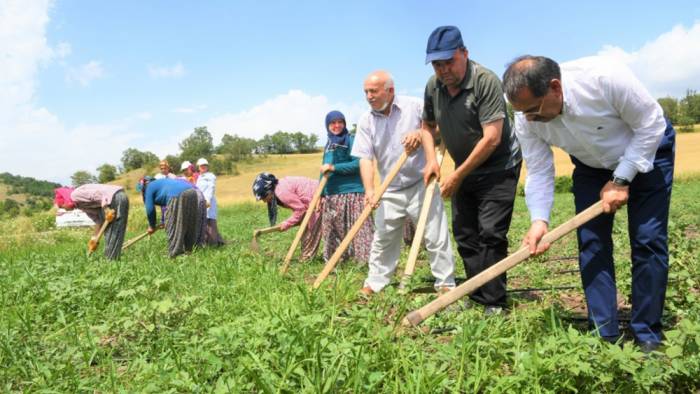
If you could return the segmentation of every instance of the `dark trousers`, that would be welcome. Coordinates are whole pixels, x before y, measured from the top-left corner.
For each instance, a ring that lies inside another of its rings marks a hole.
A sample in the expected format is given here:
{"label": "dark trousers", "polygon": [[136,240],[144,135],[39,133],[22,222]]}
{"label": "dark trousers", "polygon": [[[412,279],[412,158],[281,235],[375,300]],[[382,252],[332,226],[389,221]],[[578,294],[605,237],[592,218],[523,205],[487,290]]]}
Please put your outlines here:
{"label": "dark trousers", "polygon": [[[668,274],[668,236],[667,227],[673,176],[675,145],[675,131],[668,122],[667,129],[656,154],[653,170],[647,173],[638,173],[630,186],[627,206],[632,268],[632,313],[630,326],[637,341],[661,342],[661,318],[664,305]],[[581,277],[587,303],[589,323],[592,328],[597,328],[601,336],[612,338],[619,336],[612,234],[614,215],[605,214],[581,226],[577,231]],[[601,199],[600,191],[611,178],[612,171],[588,167],[572,156],[575,167],[573,174],[573,190],[577,214]]]}
{"label": "dark trousers", "polygon": [[[521,165],[516,166],[507,170],[484,175],[470,175],[463,180],[458,190],[452,197],[452,218],[453,232],[459,253],[462,258],[467,278],[473,277],[507,256],[508,241],[507,234],[511,221],[515,196]],[[505,273],[490,281],[469,296],[472,300],[485,305],[506,306],[506,275]]]}

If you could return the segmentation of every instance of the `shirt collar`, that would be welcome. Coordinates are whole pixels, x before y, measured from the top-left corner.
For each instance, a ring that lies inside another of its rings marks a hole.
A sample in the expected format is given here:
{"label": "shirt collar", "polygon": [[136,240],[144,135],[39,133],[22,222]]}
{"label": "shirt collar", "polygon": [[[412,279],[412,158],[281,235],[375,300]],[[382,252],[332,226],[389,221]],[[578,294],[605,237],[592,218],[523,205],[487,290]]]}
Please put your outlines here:
{"label": "shirt collar", "polygon": [[562,72],[562,88],[563,102],[562,115],[575,115],[579,114],[579,108],[577,100],[575,95],[571,88],[572,84],[567,80],[566,75]]}

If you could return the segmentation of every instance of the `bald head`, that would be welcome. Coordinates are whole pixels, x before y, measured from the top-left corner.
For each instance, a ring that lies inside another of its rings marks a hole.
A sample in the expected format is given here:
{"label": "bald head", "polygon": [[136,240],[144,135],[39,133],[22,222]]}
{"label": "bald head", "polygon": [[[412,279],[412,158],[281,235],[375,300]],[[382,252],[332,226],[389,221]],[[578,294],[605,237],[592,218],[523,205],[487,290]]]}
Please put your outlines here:
{"label": "bald head", "polygon": [[394,84],[393,77],[387,72],[380,69],[369,74],[364,81],[364,90],[366,98],[373,110],[388,114],[390,105],[393,101],[394,95]]}
{"label": "bald head", "polygon": [[503,83],[505,92],[510,102],[512,102],[523,88],[528,88],[534,97],[542,97],[548,92],[550,80],[561,80],[561,75],[559,65],[553,60],[549,58],[541,56],[524,55],[514,59],[508,66],[503,76]]}
{"label": "bald head", "polygon": [[376,70],[368,75],[365,80],[365,84],[369,83],[368,82],[380,84],[382,86],[386,89],[393,88],[394,84],[393,78],[391,74],[383,70]]}

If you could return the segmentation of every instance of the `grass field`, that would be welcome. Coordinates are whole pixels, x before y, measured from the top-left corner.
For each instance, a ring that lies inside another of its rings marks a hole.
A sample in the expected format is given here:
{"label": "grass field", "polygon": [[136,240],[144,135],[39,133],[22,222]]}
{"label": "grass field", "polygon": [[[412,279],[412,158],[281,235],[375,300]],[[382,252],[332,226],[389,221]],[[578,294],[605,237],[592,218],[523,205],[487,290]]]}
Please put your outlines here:
{"label": "grass field", "polygon": [[[367,270],[350,262],[341,265],[318,291],[310,291],[310,284],[323,266],[320,258],[304,265],[294,261],[289,276],[282,277],[276,271],[294,235],[292,231],[261,236],[261,254],[253,253],[249,246],[253,229],[267,225],[263,204],[242,203],[221,208],[219,223],[221,232],[231,243],[222,249],[206,249],[172,260],[167,258],[164,234],[158,233],[130,249],[117,264],[84,256],[89,230],[50,231],[50,215],[0,223],[0,368],[0,391],[5,392],[341,392],[672,392],[693,392],[700,386],[700,294],[698,256],[700,252],[700,178],[675,183],[670,224],[671,271],[664,320],[667,338],[665,349],[647,359],[627,341],[623,348],[606,344],[587,332],[583,318],[583,301],[575,260],[575,237],[567,236],[545,256],[522,264],[509,272],[510,315],[485,317],[479,308],[464,309],[460,303],[423,323],[421,329],[397,330],[396,325],[406,313],[434,299],[423,255],[409,295],[399,295],[394,285],[367,302],[356,296]],[[614,231],[621,315],[629,314],[630,265],[624,212],[619,214]],[[529,223],[522,197],[518,197],[510,235],[511,245],[517,245]],[[573,214],[571,194],[556,195],[553,223],[561,223]],[[146,226],[142,205],[131,208],[128,237],[139,234]]]}
{"label": "grass field", "polygon": [[[350,262],[342,264],[317,292],[309,287],[324,265],[320,257],[303,265],[294,260],[288,277],[276,272],[295,231],[260,236],[261,251],[255,254],[249,247],[253,229],[267,226],[264,204],[253,203],[250,188],[254,176],[263,169],[280,176],[295,175],[315,176],[321,155],[272,156],[239,165],[240,176],[219,178],[220,230],[230,244],[221,249],[206,249],[172,260],[166,257],[165,235],[161,232],[129,249],[117,264],[96,256],[87,259],[84,249],[91,230],[54,230],[51,212],[0,222],[0,392],[338,392],[696,392],[700,387],[700,212],[700,162],[700,134],[680,134],[678,139],[677,164],[669,230],[671,265],[664,320],[667,339],[662,351],[647,358],[628,342],[622,347],[605,344],[586,330],[584,301],[577,272],[575,236],[564,237],[547,255],[524,263],[509,272],[510,315],[485,317],[481,309],[455,305],[423,323],[419,329],[400,330],[396,327],[405,314],[434,299],[429,271],[422,253],[409,295],[400,295],[394,285],[367,302],[356,295],[367,270]],[[614,233],[620,312],[624,328],[629,315],[630,269],[625,212],[618,213]],[[146,226],[142,205],[132,189],[141,173],[135,172],[118,182],[129,186],[132,204],[127,237],[138,235]],[[530,223],[523,199],[518,196],[510,236],[513,251]],[[574,215],[571,194],[557,194],[552,223],[559,224]],[[556,153],[558,175],[571,173],[567,156]],[[465,275],[458,263],[457,276]],[[453,166],[446,162],[444,174]]]}

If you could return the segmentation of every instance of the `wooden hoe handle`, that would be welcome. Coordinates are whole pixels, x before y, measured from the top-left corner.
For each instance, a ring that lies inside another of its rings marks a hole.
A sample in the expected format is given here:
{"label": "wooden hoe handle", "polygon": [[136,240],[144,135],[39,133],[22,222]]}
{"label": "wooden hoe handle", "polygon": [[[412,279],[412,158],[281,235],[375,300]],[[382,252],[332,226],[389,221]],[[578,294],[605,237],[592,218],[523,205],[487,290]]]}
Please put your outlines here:
{"label": "wooden hoe handle", "polygon": [[[452,290],[419,309],[411,312],[403,319],[402,325],[406,327],[415,326],[419,324],[424,320],[465,296],[472,293],[484,284],[529,258],[530,254],[529,248],[525,246]],[[603,212],[602,205],[602,200],[597,202],[579,214],[544,235],[541,242],[552,243],[594,218],[598,216]]]}
{"label": "wooden hoe handle", "polygon": [[[366,205],[356,222],[353,225],[346,236],[337,248],[322,270],[313,284],[313,288],[317,289],[334,268],[352,241],[354,237],[361,228],[364,223],[371,214],[375,203],[371,203]],[[377,202],[379,201],[391,182],[396,176],[408,157],[407,153],[404,151],[390,172],[380,186],[376,198]]]}
{"label": "wooden hoe handle", "polygon": [[[415,233],[409,253],[403,277],[400,284],[401,289],[405,286],[414,272],[417,259],[422,243],[424,236],[427,221],[434,194],[435,187],[437,186],[437,177],[432,177],[426,188],[425,194]],[[437,156],[438,166],[441,168],[444,156],[445,147],[444,142],[438,146]]]}
{"label": "wooden hoe handle", "polygon": [[285,258],[283,266],[280,268],[280,272],[284,274],[288,271],[290,263],[296,249],[299,244],[311,218],[313,215],[322,193],[328,180],[330,174],[327,171],[323,176],[315,192],[300,226]]}
{"label": "wooden hoe handle", "polygon": [[260,235],[269,233],[273,232],[277,232],[281,231],[281,229],[279,225],[275,226],[260,229],[254,230],[254,237],[256,237]]}
{"label": "wooden hoe handle", "polygon": [[88,242],[88,257],[96,250],[100,240],[104,232],[108,226],[115,218],[115,211],[109,208],[104,208],[104,214],[105,220],[104,220],[100,229],[97,236],[91,238]]}
{"label": "wooden hoe handle", "polygon": [[148,231],[143,233],[135,237],[128,241],[123,245],[122,250],[124,250],[131,246],[135,243],[149,235]]}

